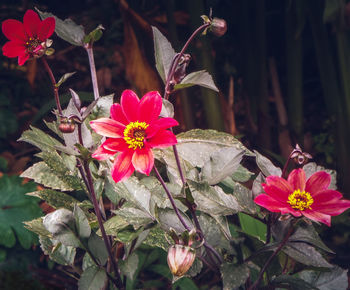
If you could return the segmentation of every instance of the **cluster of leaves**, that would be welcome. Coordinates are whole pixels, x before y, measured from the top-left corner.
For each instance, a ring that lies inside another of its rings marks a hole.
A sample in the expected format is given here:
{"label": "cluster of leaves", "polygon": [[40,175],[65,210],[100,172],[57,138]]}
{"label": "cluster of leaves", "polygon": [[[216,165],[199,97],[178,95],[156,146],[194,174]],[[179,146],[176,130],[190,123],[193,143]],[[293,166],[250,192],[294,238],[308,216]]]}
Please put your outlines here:
{"label": "cluster of leaves", "polygon": [[[22,134],[21,140],[32,144],[42,151],[36,155],[42,160],[26,170],[22,175],[44,186],[44,190],[34,191],[30,194],[46,201],[56,211],[27,222],[25,227],[38,234],[42,250],[55,262],[72,267],[79,280],[79,289],[102,289],[108,282],[107,264],[108,256],[92,206],[84,178],[78,168],[82,162],[89,162],[94,188],[99,200],[111,206],[105,217],[104,227],[117,249],[122,249],[124,254],[116,253],[121,273],[126,279],[127,289],[143,287],[140,277],[143,269],[148,268],[159,274],[171,279],[170,273],[161,265],[149,267],[155,262],[159,261],[168,249],[167,231],[171,228],[180,233],[185,230],[166,195],[164,188],[155,176],[133,176],[123,182],[115,183],[110,176],[110,161],[95,163],[90,159],[90,153],[102,140],[90,130],[88,120],[109,116],[109,109],[113,102],[113,96],[100,97],[81,114],[79,96],[72,91],[72,98],[64,113],[66,117],[73,115],[84,121],[82,125],[82,142],[80,142],[77,130],[69,134],[63,134],[59,131],[57,122],[46,123],[49,129],[56,134],[55,138],[34,127]],[[278,221],[271,227],[272,240],[265,244],[267,229],[264,222],[265,214],[259,211],[252,198],[261,191],[261,184],[267,175],[281,175],[281,169],[273,165],[271,161],[257,152],[252,152],[233,136],[212,130],[196,129],[177,135],[177,150],[187,182],[183,185],[172,147],[154,150],[157,166],[164,178],[181,216],[192,229],[196,226],[190,216],[186,204],[190,199],[196,206],[196,214],[206,242],[224,258],[220,268],[223,290],[244,287],[248,280],[253,283],[265,263],[266,257],[278,248],[286,234],[290,220]],[[295,289],[347,289],[347,272],[328,263],[321,253],[333,253],[321,240],[313,226],[301,223],[285,245],[275,262],[269,269],[267,281],[276,287],[289,287]],[[86,36],[83,29],[69,20],[62,21],[56,18],[57,23],[56,34],[74,45],[84,46],[100,38],[101,27]],[[157,69],[165,83],[175,52],[166,39],[157,29],[153,28]],[[185,76],[173,89],[179,89],[194,85],[200,85],[217,90],[209,74],[199,71]],[[194,277],[209,269],[197,258],[185,277]],[[243,158],[255,160],[260,173],[256,176],[242,165]],[[177,281],[179,287],[197,289],[191,280],[185,278]],[[164,100],[162,116],[173,116],[172,104]],[[319,169],[312,163],[304,167],[308,176]],[[206,251],[201,246],[197,251],[197,257],[206,257]],[[149,256],[144,253],[144,247],[154,249]],[[252,190],[243,183],[254,180]],[[44,18],[52,15],[40,12]]]}

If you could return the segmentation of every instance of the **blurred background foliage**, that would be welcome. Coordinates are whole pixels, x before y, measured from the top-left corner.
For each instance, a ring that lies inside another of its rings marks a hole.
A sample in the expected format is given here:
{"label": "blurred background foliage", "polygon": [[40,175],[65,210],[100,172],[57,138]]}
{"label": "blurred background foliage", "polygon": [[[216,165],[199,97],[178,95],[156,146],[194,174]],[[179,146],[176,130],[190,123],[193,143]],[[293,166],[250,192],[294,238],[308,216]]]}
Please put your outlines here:
{"label": "blurred background foliage", "polygon": [[[88,33],[100,23],[106,28],[104,35],[95,45],[94,50],[101,96],[114,93],[116,102],[124,89],[131,88],[141,94],[151,90],[163,91],[163,84],[154,67],[154,57],[151,25],[158,27],[178,51],[194,29],[201,24],[200,15],[209,13],[209,9],[213,8],[213,16],[223,18],[228,22],[228,33],[219,39],[211,35],[196,38],[189,50],[192,57],[188,72],[205,68],[212,74],[220,93],[197,87],[179,92],[171,96],[179,123],[178,132],[193,128],[212,128],[229,132],[242,140],[247,146],[273,158],[281,166],[296,142],[306,151],[311,153],[320,165],[337,170],[339,189],[350,199],[350,160],[348,152],[350,148],[350,43],[349,39],[350,17],[350,2],[343,0],[160,0],[74,0],[30,1],[2,0],[0,4],[0,21],[10,18],[22,20],[25,10],[37,7],[41,10],[51,12],[63,19],[70,18],[85,27]],[[10,187],[21,186],[22,181],[8,176],[18,175],[34,161],[35,149],[27,144],[16,141],[29,125],[43,127],[42,119],[53,119],[51,112],[54,106],[51,85],[40,60],[31,60],[24,67],[17,66],[17,59],[9,59],[0,54],[0,168],[2,184],[13,183]],[[74,71],[78,72],[60,88],[63,106],[69,101],[68,88],[74,88],[85,102],[93,99],[87,56],[83,49],[71,46],[54,36],[55,55],[47,58],[57,79],[65,73]],[[41,277],[51,277],[47,287],[59,287],[61,276],[53,280],[48,271],[52,265],[47,264],[46,259],[35,247],[36,241],[31,241],[32,247],[23,246],[17,233],[15,244],[0,245],[0,271],[10,271],[13,253],[25,252],[28,258],[35,254],[35,258],[24,259],[23,265]],[[349,219],[345,215],[334,219],[335,226],[322,233],[326,242],[338,254],[331,259],[343,267],[349,267],[350,225],[343,222]],[[44,212],[51,210],[44,204],[39,205]],[[7,278],[0,273],[0,286]],[[5,44],[6,38],[1,34],[0,45]],[[2,205],[0,214],[4,213],[7,207]]]}

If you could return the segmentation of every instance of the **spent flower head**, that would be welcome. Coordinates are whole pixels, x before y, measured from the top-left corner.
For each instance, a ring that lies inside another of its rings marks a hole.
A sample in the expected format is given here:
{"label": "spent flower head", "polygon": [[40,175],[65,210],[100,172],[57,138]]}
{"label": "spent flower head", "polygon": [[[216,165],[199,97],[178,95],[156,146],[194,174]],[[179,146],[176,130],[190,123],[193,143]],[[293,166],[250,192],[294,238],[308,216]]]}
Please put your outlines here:
{"label": "spent flower head", "polygon": [[18,57],[18,64],[22,65],[29,59],[35,57],[40,57],[47,52],[50,54],[53,50],[47,48],[51,46],[52,42],[49,38],[53,33],[55,29],[55,17],[49,17],[42,21],[40,19],[37,13],[32,10],[27,10],[23,18],[23,23],[14,19],[7,19],[2,24],[2,30],[4,34],[9,40],[3,47],[3,55],[12,58]]}

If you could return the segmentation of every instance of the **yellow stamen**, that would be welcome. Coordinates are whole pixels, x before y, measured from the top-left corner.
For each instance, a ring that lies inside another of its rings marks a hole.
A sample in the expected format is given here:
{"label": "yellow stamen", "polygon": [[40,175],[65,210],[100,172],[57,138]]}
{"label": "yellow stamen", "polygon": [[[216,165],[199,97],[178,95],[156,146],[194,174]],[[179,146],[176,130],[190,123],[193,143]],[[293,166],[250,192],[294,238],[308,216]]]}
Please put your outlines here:
{"label": "yellow stamen", "polygon": [[311,205],[315,202],[314,201],[310,193],[303,191],[301,193],[300,189],[298,189],[288,196],[288,201],[286,202],[290,204],[292,208],[303,211],[303,210],[307,209],[311,209]]}
{"label": "yellow stamen", "polygon": [[131,149],[136,150],[137,148],[142,149],[144,146],[144,141],[146,134],[145,130],[147,129],[149,125],[148,124],[144,122],[140,122],[136,121],[137,122],[132,122],[127,125],[124,131],[124,140],[125,140],[127,144],[129,144],[128,148],[133,148]]}

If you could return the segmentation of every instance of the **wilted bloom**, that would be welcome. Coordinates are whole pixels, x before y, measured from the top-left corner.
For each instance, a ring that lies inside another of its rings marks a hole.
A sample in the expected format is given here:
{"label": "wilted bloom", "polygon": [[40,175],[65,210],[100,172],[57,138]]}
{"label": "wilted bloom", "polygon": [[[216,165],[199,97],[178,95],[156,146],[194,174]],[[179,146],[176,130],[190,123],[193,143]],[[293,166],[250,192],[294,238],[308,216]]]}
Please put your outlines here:
{"label": "wilted bloom", "polygon": [[279,212],[282,214],[291,214],[295,217],[299,217],[304,216],[312,220],[323,223],[330,226],[331,222],[331,216],[335,216],[340,214],[350,207],[350,200],[342,200],[342,194],[336,190],[328,189],[331,181],[331,175],[324,171],[319,171],[315,173],[306,180],[306,176],[303,169],[296,169],[291,172],[286,180],[278,176],[267,176],[266,183],[262,185],[264,189],[265,193],[257,196],[254,201],[259,205],[267,209],[272,212]]}
{"label": "wilted bloom", "polygon": [[4,34],[9,40],[3,47],[3,55],[11,58],[18,57],[18,64],[23,65],[29,58],[42,56],[45,52],[46,47],[51,44],[48,39],[53,33],[55,29],[55,21],[54,17],[49,17],[42,21],[40,19],[37,13],[32,10],[27,10],[23,18],[23,23],[17,20],[11,19],[5,20],[2,24],[2,30]]}
{"label": "wilted bloom", "polygon": [[173,275],[181,277],[182,276],[187,272],[192,265],[196,257],[195,250],[191,247],[178,244],[177,244],[170,246],[169,251],[168,249],[167,261],[169,268]]}
{"label": "wilted bloom", "polygon": [[144,174],[149,175],[154,165],[154,158],[151,148],[158,148],[167,147],[177,143],[175,135],[170,131],[165,129],[178,125],[178,122],[172,118],[159,118],[162,106],[162,99],[158,92],[154,91],[149,92],[140,100],[134,92],[130,90],[126,90],[122,93],[121,100],[121,104],[113,104],[110,110],[110,114],[111,118],[102,118],[90,122],[91,127],[100,135],[107,137],[106,141],[91,155],[98,160],[103,160],[113,156],[119,152],[114,161],[112,172],[112,176],[115,182],[121,181],[128,177],[136,170]]}

